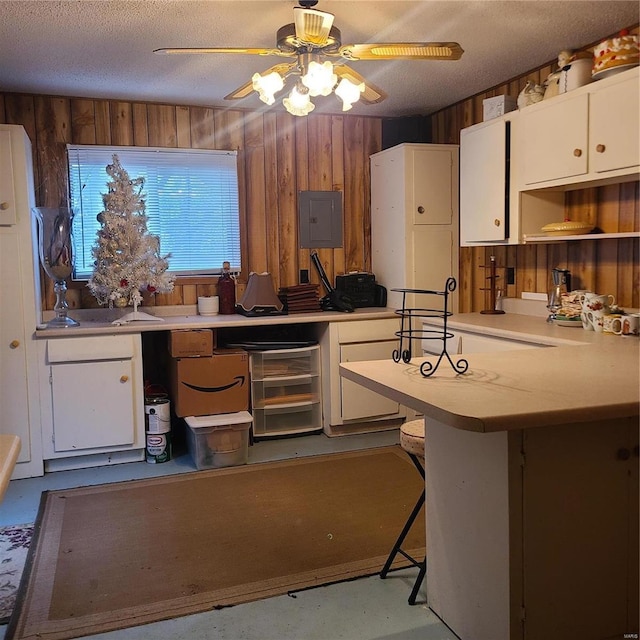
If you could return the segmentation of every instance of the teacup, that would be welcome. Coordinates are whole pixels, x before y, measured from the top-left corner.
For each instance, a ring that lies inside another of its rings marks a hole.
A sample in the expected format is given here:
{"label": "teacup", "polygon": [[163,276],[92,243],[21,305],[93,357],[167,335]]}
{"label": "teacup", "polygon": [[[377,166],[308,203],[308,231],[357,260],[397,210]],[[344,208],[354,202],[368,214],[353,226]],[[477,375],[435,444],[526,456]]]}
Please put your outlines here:
{"label": "teacup", "polygon": [[614,305],[615,303],[615,297],[609,294],[603,295],[587,292],[580,299],[583,311],[590,311],[595,312],[605,310]]}
{"label": "teacup", "polygon": [[639,335],[640,331],[640,312],[628,315],[622,315],[612,321],[612,331],[617,335],[630,336]]}

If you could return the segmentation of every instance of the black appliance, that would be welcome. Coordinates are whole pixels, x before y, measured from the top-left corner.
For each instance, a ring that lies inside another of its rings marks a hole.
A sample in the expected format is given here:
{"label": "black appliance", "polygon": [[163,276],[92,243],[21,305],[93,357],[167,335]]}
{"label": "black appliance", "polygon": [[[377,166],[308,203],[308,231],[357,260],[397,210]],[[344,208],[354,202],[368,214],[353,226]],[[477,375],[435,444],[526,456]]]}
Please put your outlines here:
{"label": "black appliance", "polygon": [[336,289],[350,297],[355,308],[370,307],[377,306],[376,301],[376,284],[374,275],[366,272],[354,272],[336,276]]}
{"label": "black appliance", "polygon": [[313,251],[311,255],[311,259],[319,275],[321,281],[327,291],[327,295],[320,300],[321,308],[326,311],[332,311],[353,312],[355,308],[351,299],[348,295],[333,288],[323,268],[317,252]]}

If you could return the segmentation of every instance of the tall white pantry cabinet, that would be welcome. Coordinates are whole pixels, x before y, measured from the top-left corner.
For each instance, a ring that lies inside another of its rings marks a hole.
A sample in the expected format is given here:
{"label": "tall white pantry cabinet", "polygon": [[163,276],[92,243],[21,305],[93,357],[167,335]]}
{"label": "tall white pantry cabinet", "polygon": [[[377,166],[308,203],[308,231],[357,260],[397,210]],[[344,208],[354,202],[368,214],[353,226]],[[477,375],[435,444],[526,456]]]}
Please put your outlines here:
{"label": "tall white pantry cabinet", "polygon": [[0,433],[18,435],[21,440],[21,450],[12,477],[14,479],[43,475],[43,460],[41,438],[37,347],[34,335],[40,316],[40,296],[37,259],[35,222],[31,213],[34,202],[34,186],[31,143],[23,127],[18,125],[0,125]]}
{"label": "tall white pantry cabinet", "polygon": [[[459,234],[459,198],[458,194],[459,150],[457,145],[405,143],[382,151],[371,156],[371,223],[372,269],[378,283],[388,289],[387,306],[397,309],[402,308],[402,295],[391,289],[414,289],[442,291],[449,276],[458,278]],[[407,304],[421,307],[440,302],[432,298],[409,298]],[[457,311],[457,291],[450,298],[449,310]]]}

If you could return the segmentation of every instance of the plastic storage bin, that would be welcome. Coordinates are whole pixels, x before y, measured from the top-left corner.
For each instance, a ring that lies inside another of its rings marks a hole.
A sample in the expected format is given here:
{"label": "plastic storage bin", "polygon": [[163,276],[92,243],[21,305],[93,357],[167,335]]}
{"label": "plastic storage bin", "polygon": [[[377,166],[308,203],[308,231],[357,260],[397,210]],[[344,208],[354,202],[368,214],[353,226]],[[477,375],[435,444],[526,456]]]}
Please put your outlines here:
{"label": "plastic storage bin", "polygon": [[315,375],[319,373],[319,347],[316,345],[303,348],[252,352],[250,363],[252,380],[261,380],[276,377],[288,377],[304,375]]}
{"label": "plastic storage bin", "polygon": [[319,376],[300,376],[289,378],[267,378],[262,380],[252,381],[252,405],[254,409],[278,405],[289,405],[299,403],[312,403],[320,401],[320,383]]}
{"label": "plastic storage bin", "polygon": [[188,450],[198,470],[217,468],[246,464],[248,460],[248,452],[249,432],[252,422],[252,415],[245,411],[234,413],[203,416],[192,416],[184,418],[187,425],[187,444]]}

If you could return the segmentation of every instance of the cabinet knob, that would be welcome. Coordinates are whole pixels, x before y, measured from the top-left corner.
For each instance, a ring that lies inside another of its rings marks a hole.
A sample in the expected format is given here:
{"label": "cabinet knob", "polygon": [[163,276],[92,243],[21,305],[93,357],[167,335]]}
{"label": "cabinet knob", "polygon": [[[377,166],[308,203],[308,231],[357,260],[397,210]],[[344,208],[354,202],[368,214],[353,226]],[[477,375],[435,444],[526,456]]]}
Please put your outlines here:
{"label": "cabinet knob", "polygon": [[425,211],[424,207],[423,206],[419,206],[417,209],[417,210],[419,214],[423,214]]}
{"label": "cabinet knob", "polygon": [[123,383],[124,383],[128,382],[129,378],[127,375],[122,375],[120,378],[120,382]]}
{"label": "cabinet knob", "polygon": [[9,203],[7,202],[0,202],[0,210],[5,210],[9,209]]}
{"label": "cabinet knob", "polygon": [[573,155],[576,157],[581,157],[582,153],[582,150],[578,148],[576,148],[575,150],[574,148]]}
{"label": "cabinet knob", "polygon": [[20,346],[20,342],[17,340],[12,340],[9,345],[11,349],[15,349],[19,347]]}
{"label": "cabinet knob", "polygon": [[596,145],[596,151],[599,153],[603,153],[606,149],[605,145],[603,144],[600,144]]}
{"label": "cabinet knob", "polygon": [[631,452],[629,449],[625,448],[621,448],[616,452],[616,456],[617,460],[624,461],[628,460],[631,456]]}
{"label": "cabinet knob", "polygon": [[494,224],[497,228],[498,227],[501,225],[501,221],[500,220],[496,218],[495,220],[494,218]]}

